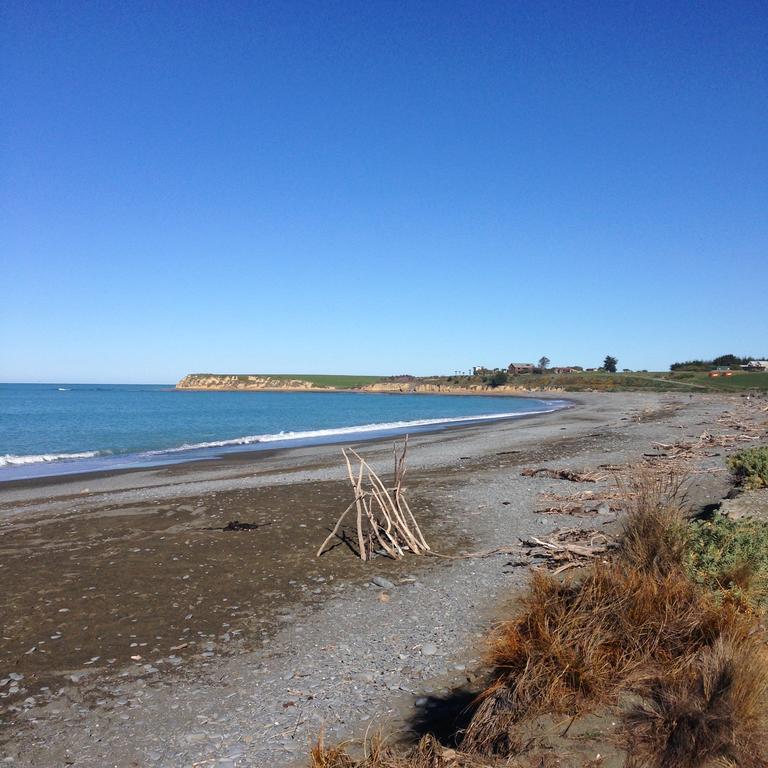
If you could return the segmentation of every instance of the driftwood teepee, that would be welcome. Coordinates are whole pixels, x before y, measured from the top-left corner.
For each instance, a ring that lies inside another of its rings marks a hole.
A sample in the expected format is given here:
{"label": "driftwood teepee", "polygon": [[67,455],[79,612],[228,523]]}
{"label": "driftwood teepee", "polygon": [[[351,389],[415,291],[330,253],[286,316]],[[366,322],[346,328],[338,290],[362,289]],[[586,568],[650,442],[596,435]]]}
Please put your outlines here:
{"label": "driftwood teepee", "polygon": [[[355,509],[356,515],[357,549],[362,560],[369,560],[376,551],[395,559],[402,558],[407,550],[415,554],[424,554],[430,550],[405,497],[403,482],[406,471],[406,459],[408,440],[406,436],[402,449],[394,448],[394,474],[393,485],[388,488],[365,460],[353,449],[342,449],[355,497],[339,518],[334,528],[318,550],[317,556],[321,555],[331,541],[338,533],[348,513]],[[355,461],[360,465],[353,470]]]}

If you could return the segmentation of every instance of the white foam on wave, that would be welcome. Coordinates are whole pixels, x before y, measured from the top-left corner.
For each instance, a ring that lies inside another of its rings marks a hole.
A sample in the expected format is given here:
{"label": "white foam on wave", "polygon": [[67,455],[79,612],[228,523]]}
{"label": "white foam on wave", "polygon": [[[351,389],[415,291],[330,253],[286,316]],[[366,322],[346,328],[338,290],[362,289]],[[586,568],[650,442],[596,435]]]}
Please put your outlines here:
{"label": "white foam on wave", "polygon": [[383,431],[402,430],[414,427],[432,426],[498,420],[549,413],[559,410],[564,406],[560,405],[549,409],[530,411],[520,411],[459,417],[451,417],[379,423],[325,429],[244,436],[232,439],[189,444],[166,450],[148,452],[148,455],[153,455],[195,450],[239,446],[275,442],[339,436]]}
{"label": "white foam on wave", "polygon": [[5,466],[14,466],[56,461],[73,460],[95,457],[101,455],[99,451],[89,451],[85,452],[54,454],[22,455],[13,455],[7,454],[0,457],[0,467]]}

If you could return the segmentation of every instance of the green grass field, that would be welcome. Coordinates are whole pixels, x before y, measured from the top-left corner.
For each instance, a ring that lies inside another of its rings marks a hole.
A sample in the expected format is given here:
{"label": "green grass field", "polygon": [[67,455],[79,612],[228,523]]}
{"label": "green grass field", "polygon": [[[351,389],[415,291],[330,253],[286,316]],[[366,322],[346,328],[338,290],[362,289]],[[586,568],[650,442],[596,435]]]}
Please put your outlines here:
{"label": "green grass field", "polygon": [[[597,371],[565,374],[546,373],[542,374],[525,374],[508,377],[507,385],[536,389],[562,388],[567,391],[646,391],[701,392],[709,391],[728,392],[768,391],[768,373],[734,371],[732,376],[710,378],[706,372],[619,372],[614,374]],[[420,381],[458,386],[483,383],[479,377],[454,376],[425,378]]]}
{"label": "green grass field", "polygon": [[746,372],[734,371],[732,376],[728,377],[721,376],[711,379],[706,372],[677,372],[665,374],[670,380],[698,385],[698,386],[717,391],[742,391],[757,390],[764,391],[768,390],[768,372]]}
{"label": "green grass field", "polygon": [[[651,372],[609,373],[597,371],[565,374],[546,373],[542,374],[525,374],[509,377],[507,384],[533,390],[559,388],[568,391],[616,391],[727,392],[768,391],[768,373],[734,371],[731,377],[710,378],[706,372]],[[318,387],[341,389],[353,389],[386,380],[383,376],[316,374],[240,374],[235,377],[244,381],[250,376],[262,376],[279,380],[297,380],[309,382]],[[480,377],[458,376],[418,377],[414,383],[430,383],[459,388],[484,383]]]}
{"label": "green grass field", "polygon": [[710,378],[706,372],[683,372],[679,373],[661,372],[635,373],[616,373],[590,372],[588,373],[538,376],[534,374],[517,377],[517,379],[527,378],[532,381],[538,378],[546,378],[551,380],[550,386],[562,386],[566,388],[594,389],[610,391],[616,390],[688,391],[693,392],[712,391],[725,392],[768,391],[768,373],[736,372],[730,377],[722,377]]}

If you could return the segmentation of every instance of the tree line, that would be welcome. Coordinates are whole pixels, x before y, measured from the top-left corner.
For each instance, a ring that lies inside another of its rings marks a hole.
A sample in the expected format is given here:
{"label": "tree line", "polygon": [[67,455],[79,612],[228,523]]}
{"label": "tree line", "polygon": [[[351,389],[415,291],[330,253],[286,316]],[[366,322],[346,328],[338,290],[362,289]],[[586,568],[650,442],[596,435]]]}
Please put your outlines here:
{"label": "tree line", "polygon": [[707,371],[719,367],[737,367],[746,364],[755,359],[766,359],[764,358],[757,358],[749,356],[741,357],[731,354],[727,354],[708,360],[693,360],[673,363],[669,366],[671,371]]}

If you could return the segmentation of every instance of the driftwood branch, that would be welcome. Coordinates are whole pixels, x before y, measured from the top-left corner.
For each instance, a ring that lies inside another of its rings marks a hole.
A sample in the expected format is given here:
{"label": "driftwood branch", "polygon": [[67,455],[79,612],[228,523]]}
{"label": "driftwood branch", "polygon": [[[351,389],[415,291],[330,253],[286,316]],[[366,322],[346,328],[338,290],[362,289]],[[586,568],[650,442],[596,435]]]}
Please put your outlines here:
{"label": "driftwood branch", "polygon": [[[363,457],[351,448],[342,449],[348,476],[354,492],[354,499],[340,516],[331,532],[317,552],[317,556],[321,555],[339,531],[347,515],[354,507],[356,511],[356,531],[359,556],[364,561],[369,560],[376,551],[395,559],[401,559],[408,550],[415,554],[427,554],[431,551],[406,499],[404,483],[408,442],[407,435],[401,449],[394,447],[394,475],[391,487],[387,487]],[[357,470],[353,469],[354,462],[358,463]]]}
{"label": "driftwood branch", "polygon": [[604,476],[593,472],[579,472],[567,469],[533,468],[527,468],[522,470],[521,475],[528,477],[536,477],[541,476],[556,479],[562,479],[574,482],[585,482],[594,483],[604,479]]}

